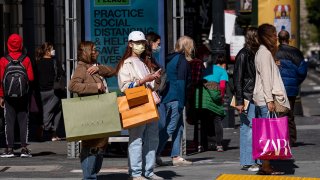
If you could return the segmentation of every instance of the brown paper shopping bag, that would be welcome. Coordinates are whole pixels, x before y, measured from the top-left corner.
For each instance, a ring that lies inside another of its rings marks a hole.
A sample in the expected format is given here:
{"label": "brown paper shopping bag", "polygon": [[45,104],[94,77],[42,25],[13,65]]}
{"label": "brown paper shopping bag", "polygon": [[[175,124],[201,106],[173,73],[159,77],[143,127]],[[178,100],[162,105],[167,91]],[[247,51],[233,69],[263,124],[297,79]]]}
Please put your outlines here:
{"label": "brown paper shopping bag", "polygon": [[147,92],[148,102],[139,106],[133,108],[129,108],[128,102],[126,98],[126,96],[118,97],[118,104],[122,125],[123,129],[127,129],[139,126],[151,122],[156,121],[160,118],[159,117],[158,111],[155,103],[153,99],[152,93],[150,89],[146,89]]}
{"label": "brown paper shopping bag", "polygon": [[139,87],[130,88],[126,89],[124,93],[125,93],[126,97],[126,98],[128,102],[129,107],[132,108],[149,102],[148,98],[147,91],[145,86],[137,86]]}

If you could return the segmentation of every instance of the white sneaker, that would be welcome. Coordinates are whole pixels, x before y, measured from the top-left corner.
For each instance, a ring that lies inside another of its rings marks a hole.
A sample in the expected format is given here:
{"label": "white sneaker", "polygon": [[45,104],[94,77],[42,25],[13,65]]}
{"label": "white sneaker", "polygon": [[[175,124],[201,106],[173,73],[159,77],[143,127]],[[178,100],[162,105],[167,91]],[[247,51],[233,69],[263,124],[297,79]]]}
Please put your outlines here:
{"label": "white sneaker", "polygon": [[173,166],[181,166],[192,165],[192,162],[185,159],[181,157],[176,157],[178,158],[173,158],[172,160]]}
{"label": "white sneaker", "polygon": [[248,168],[248,171],[253,172],[258,172],[260,170],[260,166],[256,164],[252,165]]}
{"label": "white sneaker", "polygon": [[163,180],[165,179],[161,177],[156,175],[157,174],[154,174],[150,177],[146,177],[150,180]]}
{"label": "white sneaker", "polygon": [[137,176],[139,177],[130,177],[129,180],[149,180],[147,179],[146,178],[142,176]]}

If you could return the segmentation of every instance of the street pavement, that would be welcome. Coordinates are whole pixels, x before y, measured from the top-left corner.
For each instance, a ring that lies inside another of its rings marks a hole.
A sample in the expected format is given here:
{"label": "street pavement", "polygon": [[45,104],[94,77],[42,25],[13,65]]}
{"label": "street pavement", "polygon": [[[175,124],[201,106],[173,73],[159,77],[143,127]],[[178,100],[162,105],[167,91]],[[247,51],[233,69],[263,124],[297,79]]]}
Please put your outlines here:
{"label": "street pavement", "polygon": [[[287,172],[285,176],[294,177],[311,177],[320,178],[320,107],[320,85],[319,74],[311,70],[301,89],[302,103],[304,115],[296,117],[296,121],[298,132],[298,138],[297,145],[291,149],[294,156],[294,161],[276,161],[274,166]],[[31,142],[32,158],[0,158],[0,179],[81,179],[82,176],[79,159],[67,158],[67,144],[65,141],[55,142],[45,142]],[[225,152],[210,151],[198,153],[199,152],[190,152],[184,157],[194,163],[190,166],[175,167],[170,165],[155,168],[156,174],[167,179],[187,180],[191,179],[208,180],[216,179],[221,174],[254,174],[256,173],[240,170],[239,159],[239,129],[237,125],[236,128],[224,128],[224,136]],[[122,152],[109,152],[104,159],[102,170],[99,174],[99,179],[105,179],[120,180],[128,178],[127,169],[127,156]],[[190,140],[193,133],[188,125],[188,139]],[[170,164],[170,158],[166,156],[162,159]],[[20,149],[17,149],[15,153],[19,154]]]}

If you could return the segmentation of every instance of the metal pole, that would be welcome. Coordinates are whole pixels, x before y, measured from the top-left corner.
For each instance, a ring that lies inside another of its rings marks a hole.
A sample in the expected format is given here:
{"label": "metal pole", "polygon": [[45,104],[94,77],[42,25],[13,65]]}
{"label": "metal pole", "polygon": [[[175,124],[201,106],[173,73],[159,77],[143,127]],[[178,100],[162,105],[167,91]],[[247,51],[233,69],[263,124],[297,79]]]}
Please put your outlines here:
{"label": "metal pole", "polygon": [[175,45],[177,38],[177,20],[176,18],[177,14],[176,7],[177,9],[176,4],[176,0],[171,1],[173,2],[173,9],[172,7],[173,11],[173,47],[175,47]]}
{"label": "metal pole", "polygon": [[184,34],[184,0],[180,0],[180,6],[179,4],[180,8],[180,36],[183,36]]}
{"label": "metal pole", "polygon": [[213,31],[211,44],[212,46],[212,54],[214,58],[212,59],[215,59],[216,55],[221,54],[225,54],[225,44],[224,25],[224,1],[222,0],[213,0],[212,3],[212,17]]}
{"label": "metal pole", "polygon": [[[66,21],[65,19],[66,37],[66,70],[67,76],[66,74],[67,80],[67,87],[68,87],[70,80],[70,26],[69,19],[70,21],[69,10],[69,0],[65,0],[65,15]],[[67,149],[68,153],[67,154],[68,158],[74,158],[76,157],[75,148],[75,142],[69,142],[67,145]],[[71,92],[67,91],[67,98],[70,98],[70,93]]]}
{"label": "metal pole", "polygon": [[73,22],[72,20],[73,24],[73,70],[74,70],[76,66],[76,62],[75,62],[77,58],[77,0],[73,0],[73,8],[72,6],[73,14]]}

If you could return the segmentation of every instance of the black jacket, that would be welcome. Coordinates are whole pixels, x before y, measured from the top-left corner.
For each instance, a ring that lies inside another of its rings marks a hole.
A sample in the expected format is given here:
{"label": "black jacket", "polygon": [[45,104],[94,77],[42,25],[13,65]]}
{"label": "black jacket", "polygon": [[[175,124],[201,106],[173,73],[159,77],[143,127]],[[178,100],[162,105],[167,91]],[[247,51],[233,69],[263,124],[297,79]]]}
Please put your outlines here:
{"label": "black jacket", "polygon": [[236,57],[236,61],[234,71],[233,77],[234,87],[234,92],[236,99],[236,105],[242,105],[244,104],[244,100],[242,99],[246,99],[250,101],[252,100],[253,92],[255,84],[255,80],[256,72],[254,61],[255,57],[255,54],[250,50],[244,47],[239,52]]}

